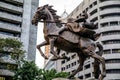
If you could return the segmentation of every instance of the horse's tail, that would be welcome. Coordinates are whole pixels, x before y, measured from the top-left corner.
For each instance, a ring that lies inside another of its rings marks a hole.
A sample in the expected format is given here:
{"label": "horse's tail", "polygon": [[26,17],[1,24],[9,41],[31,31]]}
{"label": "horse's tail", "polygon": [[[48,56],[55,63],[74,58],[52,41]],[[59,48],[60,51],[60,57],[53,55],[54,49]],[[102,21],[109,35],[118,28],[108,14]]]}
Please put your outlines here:
{"label": "horse's tail", "polygon": [[[94,60],[94,74],[96,79],[100,78],[99,77],[100,72],[101,74],[100,68],[100,64],[99,66],[100,62],[97,61],[99,60]],[[96,53],[100,56],[102,56],[103,52],[103,46],[99,43],[97,41],[96,46],[98,47],[99,51]]]}
{"label": "horse's tail", "polygon": [[97,54],[100,56],[104,55],[103,54],[103,47],[98,41],[96,44],[99,50],[99,52]]}

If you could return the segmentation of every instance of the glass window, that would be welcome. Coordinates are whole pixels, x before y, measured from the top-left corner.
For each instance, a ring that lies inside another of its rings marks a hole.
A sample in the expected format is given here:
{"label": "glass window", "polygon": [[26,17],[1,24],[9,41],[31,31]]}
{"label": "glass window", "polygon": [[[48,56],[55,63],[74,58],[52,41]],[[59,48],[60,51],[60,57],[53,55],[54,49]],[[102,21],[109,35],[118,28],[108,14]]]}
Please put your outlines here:
{"label": "glass window", "polygon": [[110,54],[112,52],[109,50],[104,50],[104,54]]}
{"label": "glass window", "polygon": [[72,74],[74,71],[76,70],[72,70]]}
{"label": "glass window", "polygon": [[65,60],[63,60],[62,59],[61,64],[64,64],[65,62]]}
{"label": "glass window", "polygon": [[92,19],[91,22],[94,22],[98,20],[98,17],[96,17]]}
{"label": "glass window", "polygon": [[119,34],[120,36],[120,31],[107,31],[109,32],[104,32],[103,31],[102,36],[114,35],[118,35]]}
{"label": "glass window", "polygon": [[83,76],[80,76],[77,78],[82,79],[83,79]]}
{"label": "glass window", "polygon": [[96,4],[97,6],[97,1],[96,1],[93,3],[95,7]]}
{"label": "glass window", "polygon": [[91,8],[92,8],[92,4],[88,7]]}
{"label": "glass window", "polygon": [[65,69],[65,67],[63,67],[62,66],[61,71],[64,71]]}
{"label": "glass window", "polygon": [[94,10],[89,14],[92,15],[96,13],[97,13],[97,9]]}
{"label": "glass window", "polygon": [[76,62],[72,62],[74,63],[71,63],[72,67],[76,65]]}
{"label": "glass window", "polygon": [[112,49],[112,53],[120,53],[120,49]]}
{"label": "glass window", "polygon": [[87,74],[85,74],[85,78],[87,78],[91,77],[91,74],[89,73]]}
{"label": "glass window", "polygon": [[68,60],[66,61],[70,61],[70,57],[66,59]]}
{"label": "glass window", "polygon": [[112,73],[110,74],[115,73],[120,73],[120,69],[110,69],[106,70],[106,73]]}
{"label": "glass window", "polygon": [[110,22],[110,26],[118,25],[118,21],[113,21],[115,22]]}
{"label": "glass window", "polygon": [[108,23],[103,23],[102,22],[101,27],[105,27],[108,26]]}
{"label": "glass window", "polygon": [[90,64],[86,65],[83,67],[86,69],[90,68]]}
{"label": "glass window", "polygon": [[105,60],[106,63],[120,63],[120,59],[108,59],[110,60]]}
{"label": "glass window", "polygon": [[73,60],[76,56],[76,54],[73,54],[71,57]]}
{"label": "glass window", "polygon": [[103,41],[103,43],[104,45],[109,44],[120,44],[120,40],[109,40],[107,41]]}

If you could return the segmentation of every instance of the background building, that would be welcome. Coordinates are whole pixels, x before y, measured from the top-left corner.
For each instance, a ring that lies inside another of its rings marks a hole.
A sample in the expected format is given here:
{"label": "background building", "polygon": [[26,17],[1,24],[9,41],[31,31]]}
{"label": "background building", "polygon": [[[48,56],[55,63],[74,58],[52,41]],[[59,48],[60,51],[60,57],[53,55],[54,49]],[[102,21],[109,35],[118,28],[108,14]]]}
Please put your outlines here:
{"label": "background building", "polygon": [[[106,69],[107,75],[104,80],[119,80],[120,78],[120,59],[120,25],[120,0],[83,0],[83,2],[76,8],[70,13],[66,19],[71,17],[75,18],[79,18],[80,16],[83,12],[87,12],[89,15],[88,21],[91,21],[95,23],[98,28],[98,29],[94,31],[99,32],[97,33],[101,32],[102,34],[100,38],[97,42],[99,42],[103,45],[104,49],[104,53],[103,56],[105,59],[106,65]],[[79,64],[78,58],[76,54],[77,53],[69,53],[61,50],[61,55],[68,55],[66,56],[71,57],[67,60],[62,60],[57,61],[56,67],[57,71],[63,71],[71,73],[72,72],[78,67],[78,62]],[[89,80],[94,78],[93,69],[93,62],[94,60],[88,57],[84,64],[83,70],[76,74],[76,77],[80,77],[78,78],[85,80]]]}
{"label": "background building", "polygon": [[[24,49],[26,52],[25,56],[27,60],[31,60],[35,61],[36,45],[37,31],[37,27],[32,25],[31,22],[31,20],[35,11],[38,6],[38,4],[39,0],[0,0],[0,37],[3,38],[16,38],[20,41],[23,42],[24,48]],[[1,71],[0,74],[1,77],[0,78],[0,80],[9,80],[9,78],[6,79],[5,77],[8,76],[13,76],[14,74],[15,73],[10,72],[10,71],[11,70],[7,70],[6,71],[5,67],[1,67],[0,71],[3,70],[2,71],[2,72],[5,71],[3,74],[1,74]],[[11,62],[9,63],[9,62],[8,60],[8,64],[12,64],[11,63]],[[2,66],[1,64],[0,66]],[[8,71],[8,72],[6,72],[7,71]]]}

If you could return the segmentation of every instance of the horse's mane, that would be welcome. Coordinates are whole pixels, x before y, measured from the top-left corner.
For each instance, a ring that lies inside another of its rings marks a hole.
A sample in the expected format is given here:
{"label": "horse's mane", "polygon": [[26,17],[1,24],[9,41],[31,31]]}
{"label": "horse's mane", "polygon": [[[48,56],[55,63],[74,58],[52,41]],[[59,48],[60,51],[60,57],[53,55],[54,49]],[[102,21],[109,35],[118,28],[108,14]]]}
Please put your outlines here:
{"label": "horse's mane", "polygon": [[53,16],[54,20],[57,22],[61,21],[58,19],[61,17],[56,14],[57,10],[56,10],[52,8],[53,6],[47,4],[42,7],[45,8],[45,7],[50,11]]}

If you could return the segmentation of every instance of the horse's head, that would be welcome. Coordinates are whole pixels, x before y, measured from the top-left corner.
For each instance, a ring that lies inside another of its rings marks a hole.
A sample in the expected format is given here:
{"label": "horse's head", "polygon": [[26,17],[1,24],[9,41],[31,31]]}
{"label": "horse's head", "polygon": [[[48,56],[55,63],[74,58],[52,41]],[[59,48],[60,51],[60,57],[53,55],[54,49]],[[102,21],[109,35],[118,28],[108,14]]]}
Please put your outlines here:
{"label": "horse's head", "polygon": [[52,6],[46,5],[39,7],[38,8],[32,20],[32,24],[37,25],[40,20],[46,21],[47,20],[53,20],[51,21],[55,20],[58,20],[59,18],[60,17],[56,15],[56,13],[57,11],[53,9],[52,10]]}

